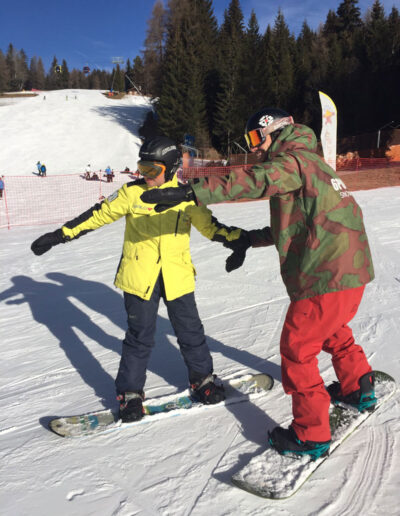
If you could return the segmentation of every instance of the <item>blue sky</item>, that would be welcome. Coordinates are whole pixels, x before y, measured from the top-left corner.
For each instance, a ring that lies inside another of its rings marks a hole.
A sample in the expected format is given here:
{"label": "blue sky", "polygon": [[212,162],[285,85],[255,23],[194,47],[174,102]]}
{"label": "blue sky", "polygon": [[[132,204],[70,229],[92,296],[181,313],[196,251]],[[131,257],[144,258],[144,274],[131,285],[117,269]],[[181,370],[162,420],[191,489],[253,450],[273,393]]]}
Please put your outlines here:
{"label": "blue sky", "polygon": [[[10,42],[19,50],[23,48],[28,56],[41,56],[47,71],[54,56],[60,61],[65,58],[70,69],[81,68],[86,65],[92,68],[112,69],[111,58],[117,56],[133,59],[136,55],[140,55],[146,35],[147,23],[150,17],[155,0],[21,0],[14,2],[7,0],[0,0],[0,49],[5,53]],[[268,24],[273,25],[280,6],[291,31],[297,35],[305,18],[312,28],[316,29],[320,23],[325,21],[329,9],[336,10],[341,0],[240,0],[246,24],[253,8],[257,16],[262,33]],[[214,13],[221,24],[224,11],[229,5],[230,0],[213,0]],[[400,9],[400,0],[381,0],[387,15],[394,4]],[[372,6],[374,0],[358,0],[362,15]]]}

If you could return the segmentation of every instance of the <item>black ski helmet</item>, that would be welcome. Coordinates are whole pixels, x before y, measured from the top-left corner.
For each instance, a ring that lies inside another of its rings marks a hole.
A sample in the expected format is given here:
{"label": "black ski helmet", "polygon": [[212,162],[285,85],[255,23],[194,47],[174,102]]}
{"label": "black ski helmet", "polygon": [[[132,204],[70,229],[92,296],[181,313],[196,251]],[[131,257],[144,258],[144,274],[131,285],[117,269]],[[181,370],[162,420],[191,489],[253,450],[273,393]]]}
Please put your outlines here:
{"label": "black ski helmet", "polygon": [[174,175],[180,164],[181,152],[173,140],[163,136],[158,136],[152,139],[145,140],[139,151],[139,156],[142,161],[150,161],[163,163],[166,167],[165,176],[166,181],[169,181]]}
{"label": "black ski helmet", "polygon": [[245,130],[245,135],[254,130],[261,129],[264,136],[264,142],[265,140],[265,135],[274,133],[287,125],[294,123],[292,117],[285,111],[279,108],[272,107],[268,107],[262,109],[255,113],[248,119]]}

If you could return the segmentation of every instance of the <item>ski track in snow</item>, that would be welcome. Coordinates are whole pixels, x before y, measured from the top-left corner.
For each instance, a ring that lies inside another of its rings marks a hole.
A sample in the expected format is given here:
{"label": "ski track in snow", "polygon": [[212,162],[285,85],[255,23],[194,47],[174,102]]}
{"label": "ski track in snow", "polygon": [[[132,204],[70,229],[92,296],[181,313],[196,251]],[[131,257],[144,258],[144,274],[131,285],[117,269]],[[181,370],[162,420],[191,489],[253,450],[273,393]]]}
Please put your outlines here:
{"label": "ski track in snow", "polygon": [[[211,512],[217,516],[359,516],[397,516],[400,472],[400,402],[399,395],[344,442],[292,498],[280,502],[263,500],[231,486],[230,476],[265,448],[267,430],[278,424],[286,426],[291,422],[291,402],[280,384],[279,336],[289,301],[280,277],[277,253],[273,248],[249,250],[243,267],[226,275],[224,265],[230,251],[192,231],[191,250],[197,271],[196,300],[213,356],[215,370],[221,377],[261,371],[272,373],[276,381],[272,392],[249,402],[197,412],[195,416],[171,418],[81,440],[63,440],[45,429],[50,416],[98,410],[115,399],[113,379],[118,369],[120,348],[126,325],[122,297],[112,284],[121,251],[123,221],[82,237],[79,241],[55,248],[41,257],[32,256],[30,243],[44,232],[55,230],[57,225],[1,230],[0,309],[0,330],[2,349],[0,384],[0,502],[1,516],[43,516],[49,514],[84,516],[99,514],[106,516],[206,516]],[[46,163],[50,174],[81,170],[90,161],[93,169],[134,165],[138,156],[140,120],[131,120],[133,113],[143,117],[150,106],[145,103],[110,101],[97,92],[78,92],[77,105],[65,102],[66,91],[52,92],[44,103],[41,97],[2,107],[0,111],[1,134],[0,167],[5,174],[30,174],[38,158]],[[400,187],[354,193],[362,208],[375,266],[376,278],[367,288],[358,313],[350,325],[374,368],[386,371],[400,381],[400,238]],[[146,390],[148,396],[173,394],[187,385],[186,371],[162,302],[157,323],[156,345],[149,366]],[[251,229],[269,224],[268,201],[210,206],[214,214],[223,223]],[[320,354],[318,365],[326,382],[335,379],[328,355]],[[74,133],[64,138],[61,153],[59,137],[65,133],[65,123],[80,112],[82,123],[74,123]]]}

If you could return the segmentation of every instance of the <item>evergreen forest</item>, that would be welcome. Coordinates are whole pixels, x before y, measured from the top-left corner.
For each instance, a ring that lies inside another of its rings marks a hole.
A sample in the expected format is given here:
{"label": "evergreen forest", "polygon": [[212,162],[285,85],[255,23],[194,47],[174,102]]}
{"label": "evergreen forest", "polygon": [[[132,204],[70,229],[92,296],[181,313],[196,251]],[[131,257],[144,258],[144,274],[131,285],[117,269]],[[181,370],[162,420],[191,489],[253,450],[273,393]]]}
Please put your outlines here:
{"label": "evergreen forest", "polygon": [[39,89],[87,88],[124,91],[132,87],[154,98],[159,131],[182,143],[185,133],[194,136],[196,147],[214,147],[224,153],[233,151],[236,143],[243,146],[243,132],[246,121],[253,112],[265,106],[275,106],[286,110],[299,122],[309,125],[319,134],[321,127],[321,110],[318,95],[319,89],[333,98],[338,110],[338,135],[343,136],[373,132],[388,122],[400,125],[400,12],[395,6],[387,14],[380,0],[375,0],[362,18],[357,0],[338,1],[338,9],[329,11],[317,30],[312,30],[305,19],[297,38],[291,31],[280,9],[273,23],[262,34],[255,11],[245,20],[239,0],[230,0],[220,26],[214,14],[212,0],[156,0],[148,23],[142,54],[115,66],[112,72],[101,70],[69,70],[65,59],[60,62],[55,56],[47,74],[40,57],[28,57],[24,50],[17,50],[11,43],[5,52],[0,51],[0,92]]}

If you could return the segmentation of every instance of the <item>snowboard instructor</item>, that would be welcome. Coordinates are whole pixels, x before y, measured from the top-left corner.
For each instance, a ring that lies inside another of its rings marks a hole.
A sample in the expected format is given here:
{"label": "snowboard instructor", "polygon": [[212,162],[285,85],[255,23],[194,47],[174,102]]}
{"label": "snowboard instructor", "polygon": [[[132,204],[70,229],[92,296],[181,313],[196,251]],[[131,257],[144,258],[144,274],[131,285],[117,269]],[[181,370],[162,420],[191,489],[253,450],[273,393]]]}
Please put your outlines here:
{"label": "snowboard instructor", "polygon": [[[192,200],[173,207],[166,207],[159,213],[141,201],[140,196],[146,191],[178,186],[176,172],[180,163],[181,153],[173,141],[165,137],[158,137],[144,142],[139,151],[138,171],[144,178],[125,184],[109,197],[53,232],[45,234],[33,242],[31,249],[37,255],[41,255],[57,244],[66,243],[100,227],[125,217],[126,221],[122,255],[115,278],[115,285],[124,291],[124,299],[128,320],[128,329],[123,343],[122,354],[116,381],[116,388],[120,406],[120,418],[125,422],[139,420],[143,415],[144,389],[147,365],[153,347],[159,301],[163,298],[186,365],[193,396],[204,404],[215,404],[225,399],[223,387],[216,382],[213,373],[213,363],[195,301],[195,272],[190,253],[190,233],[192,224],[208,239],[230,246],[230,242],[241,237],[241,229],[221,225],[205,206],[199,207]],[[227,266],[236,267],[237,261],[234,254]]]}
{"label": "snowboard instructor", "polygon": [[[291,301],[283,327],[280,343],[283,388],[292,398],[293,420],[288,429],[278,426],[269,433],[269,443],[281,454],[309,455],[315,459],[327,453],[330,445],[329,405],[331,400],[348,402],[360,411],[372,410],[376,402],[373,373],[362,348],[356,344],[348,323],[356,314],[366,284],[374,278],[373,266],[361,209],[342,181],[317,153],[316,135],[309,127],[295,123],[289,114],[279,108],[265,108],[252,115],[246,124],[245,137],[250,150],[259,157],[258,163],[249,169],[241,168],[231,171],[228,176],[201,178],[195,183],[172,188],[149,190],[140,197],[144,202],[156,204],[155,211],[193,200],[200,206],[238,199],[255,199],[270,196],[270,206],[272,239],[279,253],[281,274]],[[319,372],[317,357],[322,350],[330,354],[338,381],[326,388]],[[230,246],[244,259],[247,248],[261,244],[244,231]]]}

